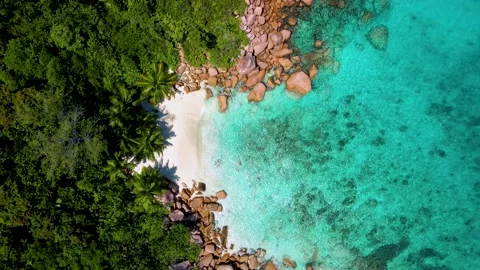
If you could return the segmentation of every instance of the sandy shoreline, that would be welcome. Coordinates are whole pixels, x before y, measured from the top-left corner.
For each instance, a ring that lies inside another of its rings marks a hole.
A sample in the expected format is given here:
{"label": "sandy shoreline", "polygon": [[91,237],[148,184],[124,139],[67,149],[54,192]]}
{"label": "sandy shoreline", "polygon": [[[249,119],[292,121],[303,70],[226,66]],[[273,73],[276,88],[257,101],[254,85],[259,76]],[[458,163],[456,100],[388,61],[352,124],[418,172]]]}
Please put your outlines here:
{"label": "sandy shoreline", "polygon": [[197,135],[199,127],[199,123],[206,103],[206,89],[203,88],[197,91],[186,94],[181,87],[180,92],[176,94],[171,100],[166,100],[157,106],[160,112],[160,121],[166,123],[166,127],[161,128],[168,131],[167,146],[163,153],[156,155],[155,160],[150,160],[139,164],[135,170],[138,171],[145,166],[153,166],[161,169],[162,174],[173,180],[182,188],[182,183],[185,183],[190,188],[193,184],[193,180],[197,179],[199,166],[198,153],[199,149]]}

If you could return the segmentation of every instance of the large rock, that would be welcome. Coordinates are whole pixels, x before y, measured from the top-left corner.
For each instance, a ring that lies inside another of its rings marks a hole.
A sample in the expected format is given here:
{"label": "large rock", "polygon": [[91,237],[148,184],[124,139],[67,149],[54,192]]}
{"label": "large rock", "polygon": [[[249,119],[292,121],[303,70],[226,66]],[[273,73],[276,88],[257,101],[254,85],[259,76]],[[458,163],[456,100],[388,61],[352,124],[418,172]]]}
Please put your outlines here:
{"label": "large rock", "polygon": [[264,16],[259,16],[258,15],[257,20],[258,25],[262,25],[265,24],[266,20]]}
{"label": "large rock", "polygon": [[295,26],[297,22],[296,18],[292,17],[289,17],[287,21],[287,23],[291,26]]}
{"label": "large rock", "polygon": [[260,69],[267,69],[269,64],[265,62],[257,60],[257,64]]}
{"label": "large rock", "polygon": [[283,73],[283,68],[281,67],[277,67],[274,73],[275,77],[278,79],[280,78],[282,73]]}
{"label": "large rock", "polygon": [[263,42],[261,43],[260,43],[254,46],[254,55],[257,56],[263,52],[264,52],[268,45],[268,42]]}
{"label": "large rock", "polygon": [[207,254],[207,255],[201,258],[199,263],[201,267],[208,267],[211,263],[213,259],[213,255],[211,254]]}
{"label": "large rock", "polygon": [[193,268],[192,264],[188,261],[184,261],[184,262],[179,263],[175,265],[170,266],[169,269],[170,270],[189,270],[193,269]]}
{"label": "large rock", "polygon": [[185,72],[187,65],[185,63],[181,63],[177,69],[177,71],[179,74],[183,74]]}
{"label": "large rock", "polygon": [[283,38],[284,41],[288,40],[291,36],[291,32],[292,31],[288,30],[284,29],[286,30],[281,30],[281,34]]}
{"label": "large rock", "polygon": [[240,75],[244,75],[248,74],[255,69],[256,65],[255,56],[248,54],[246,55],[240,59],[237,65],[237,71],[238,71]]}
{"label": "large rock", "polygon": [[256,257],[257,256],[251,255],[250,255],[248,259],[248,265],[250,268],[251,269],[257,269],[260,264],[260,263]]}
{"label": "large rock", "polygon": [[223,208],[221,204],[214,202],[212,203],[207,203],[204,205],[205,209],[210,210],[208,211],[220,212],[224,209]]}
{"label": "large rock", "polygon": [[379,25],[374,27],[368,32],[367,37],[367,38],[370,43],[375,49],[384,51],[387,49],[388,41],[388,28],[384,25]]}
{"label": "large rock", "polygon": [[169,218],[174,222],[180,221],[183,220],[184,216],[184,213],[182,211],[178,210],[175,210],[169,214]]}
{"label": "large rock", "polygon": [[234,270],[233,266],[228,264],[226,265],[221,265],[217,266],[216,270]]}
{"label": "large rock", "polygon": [[216,77],[209,77],[207,81],[207,84],[214,87],[217,86],[218,80],[218,78]]}
{"label": "large rock", "polygon": [[246,17],[246,25],[249,26],[253,25],[255,21],[256,17],[256,15],[254,14],[247,14]]}
{"label": "large rock", "polygon": [[250,92],[248,96],[248,101],[251,102],[258,102],[262,100],[263,100],[266,90],[266,86],[262,83],[257,83]]}
{"label": "large rock", "polygon": [[278,61],[280,64],[286,71],[293,67],[293,63],[287,58],[279,58]]}
{"label": "large rock", "polygon": [[205,254],[211,254],[215,253],[216,249],[214,244],[210,243],[211,244],[208,244],[204,246],[204,250]]}
{"label": "large rock", "polygon": [[232,87],[235,87],[237,84],[239,80],[240,79],[236,76],[234,75],[231,77]]}
{"label": "large rock", "polygon": [[228,97],[224,95],[218,95],[217,98],[219,109],[220,112],[225,112],[227,110],[228,106]]}
{"label": "large rock", "polygon": [[313,4],[313,0],[302,0],[302,1],[305,5],[310,6]]}
{"label": "large rock", "polygon": [[190,241],[197,244],[198,245],[203,245],[203,239],[200,233],[198,234],[191,234],[190,239]]}
{"label": "large rock", "polygon": [[283,35],[281,33],[275,32],[276,33],[271,33],[269,39],[274,43],[272,44],[276,45],[282,42],[283,40]]}
{"label": "large rock", "polygon": [[216,192],[216,197],[219,199],[225,199],[227,197],[227,193],[223,190]]}
{"label": "large rock", "polygon": [[247,81],[245,85],[248,87],[252,87],[259,83],[264,79],[266,72],[265,70],[260,70],[260,71],[256,73],[251,76],[249,76]]}
{"label": "large rock", "polygon": [[202,206],[204,202],[204,198],[202,197],[196,197],[192,199],[189,203],[190,207],[194,209],[198,209],[198,208],[202,207]]}
{"label": "large rock", "polygon": [[167,193],[163,193],[160,195],[155,197],[157,201],[158,201],[164,205],[167,205],[173,203],[174,201],[175,196],[174,195],[172,192],[165,192]]}
{"label": "large rock", "polygon": [[278,57],[284,57],[289,55],[294,52],[290,49],[288,48],[284,48],[280,50],[273,51],[272,54]]}
{"label": "large rock", "polygon": [[308,69],[310,79],[312,79],[313,80],[316,76],[318,73],[318,68],[314,65],[312,65],[309,69],[309,71]]}
{"label": "large rock", "polygon": [[216,68],[212,67],[208,68],[208,75],[211,77],[218,75],[218,72]]}
{"label": "large rock", "polygon": [[312,87],[311,84],[311,80],[309,76],[304,72],[302,71],[301,71],[293,73],[286,82],[286,89],[302,95],[306,94],[310,91]]}

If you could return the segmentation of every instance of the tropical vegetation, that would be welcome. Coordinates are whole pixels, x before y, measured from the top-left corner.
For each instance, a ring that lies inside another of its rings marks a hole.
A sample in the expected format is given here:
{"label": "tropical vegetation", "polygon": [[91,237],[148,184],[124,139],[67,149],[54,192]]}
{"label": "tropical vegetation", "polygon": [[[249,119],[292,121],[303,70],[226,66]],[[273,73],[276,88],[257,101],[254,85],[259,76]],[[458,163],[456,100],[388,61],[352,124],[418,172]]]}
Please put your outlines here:
{"label": "tropical vegetation", "polygon": [[163,194],[168,180],[159,174],[158,168],[145,168],[138,173],[134,170],[141,161],[152,158],[164,149],[165,136],[158,126],[156,114],[144,109],[146,101],[154,104],[174,94],[172,87],[177,76],[167,70],[175,68],[179,61],[178,50],[181,46],[189,64],[200,66],[208,62],[220,66],[230,66],[245,39],[234,16],[244,8],[244,1],[176,0],[80,0],[58,1],[3,0],[0,5],[0,265],[3,269],[166,269],[169,265],[186,260],[197,261],[200,248],[189,241],[189,230],[184,226],[165,223],[167,208],[155,201],[154,196]]}

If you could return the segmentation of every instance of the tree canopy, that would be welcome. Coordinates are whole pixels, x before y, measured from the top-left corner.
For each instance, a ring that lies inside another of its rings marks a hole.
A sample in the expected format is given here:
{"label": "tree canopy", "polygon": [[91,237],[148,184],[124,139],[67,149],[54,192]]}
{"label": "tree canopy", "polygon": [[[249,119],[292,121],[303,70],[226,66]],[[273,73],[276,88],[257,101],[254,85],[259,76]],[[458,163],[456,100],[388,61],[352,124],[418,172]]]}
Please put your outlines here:
{"label": "tree canopy", "polygon": [[67,1],[49,0],[36,1],[3,0],[0,6],[0,262],[2,269],[166,269],[168,265],[185,260],[197,261],[200,248],[189,241],[189,230],[181,225],[168,226],[164,221],[167,209],[153,200],[153,196],[164,193],[165,180],[156,169],[147,168],[136,174],[132,170],[139,161],[152,158],[154,154],[163,150],[165,137],[157,125],[155,114],[144,110],[140,104],[149,101],[155,103],[172,94],[170,87],[175,77],[159,64],[164,63],[172,69],[179,63],[178,49],[181,45],[189,63],[198,66],[209,62],[220,67],[231,65],[245,39],[233,14],[242,12],[245,2],[238,0],[213,1],[207,0],[71,0]]}

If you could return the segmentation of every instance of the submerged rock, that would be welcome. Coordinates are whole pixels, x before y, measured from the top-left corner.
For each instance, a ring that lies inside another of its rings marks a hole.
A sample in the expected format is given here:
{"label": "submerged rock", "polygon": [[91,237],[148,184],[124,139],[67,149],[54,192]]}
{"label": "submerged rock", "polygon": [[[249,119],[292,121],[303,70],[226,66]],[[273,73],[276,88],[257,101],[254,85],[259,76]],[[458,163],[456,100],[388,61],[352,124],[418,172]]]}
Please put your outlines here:
{"label": "submerged rock", "polygon": [[381,13],[389,7],[389,1],[387,0],[374,0],[373,2],[373,6],[376,13],[379,14]]}
{"label": "submerged rock", "polygon": [[388,28],[384,25],[379,25],[374,27],[368,32],[367,37],[367,38],[370,43],[375,49],[384,51],[387,49],[388,41]]}

